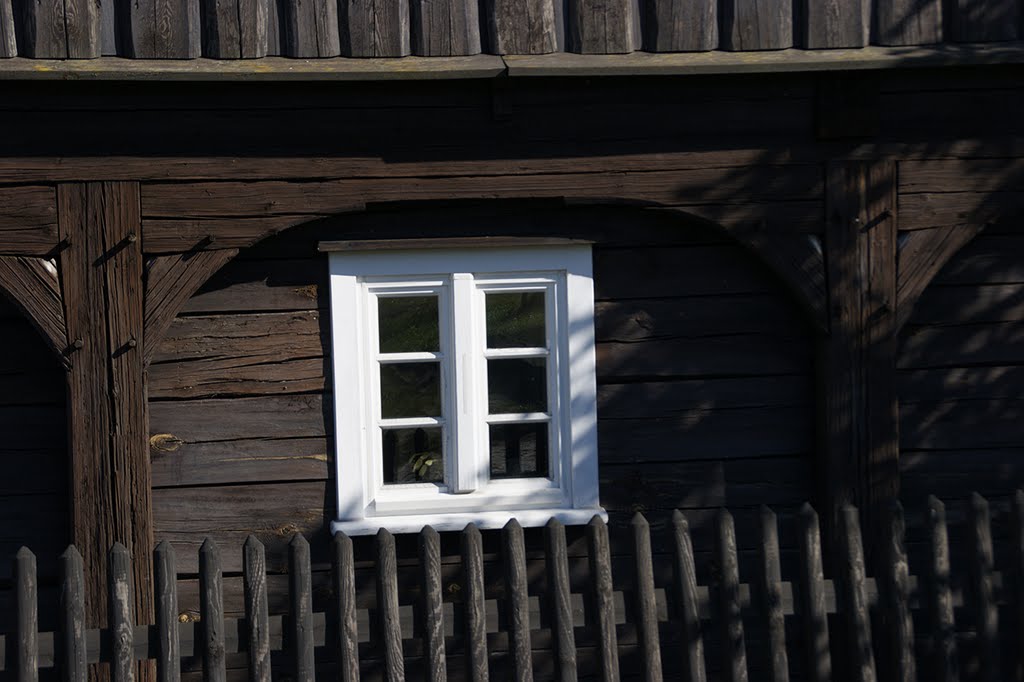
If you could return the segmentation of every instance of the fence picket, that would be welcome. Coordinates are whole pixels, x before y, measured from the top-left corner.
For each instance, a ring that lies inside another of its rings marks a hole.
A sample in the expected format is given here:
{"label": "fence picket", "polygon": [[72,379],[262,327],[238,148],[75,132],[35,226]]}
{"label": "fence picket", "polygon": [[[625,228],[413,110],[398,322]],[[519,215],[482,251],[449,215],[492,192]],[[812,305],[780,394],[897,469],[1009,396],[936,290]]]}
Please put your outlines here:
{"label": "fence picket", "polygon": [[475,682],[486,682],[489,676],[489,669],[487,653],[486,623],[482,546],[482,538],[479,530],[474,524],[468,524],[461,534],[462,567],[465,592],[465,614],[467,650],[467,666],[469,673],[469,678]]}
{"label": "fence picket", "polygon": [[527,575],[524,536],[523,529],[515,519],[511,519],[502,529],[504,574],[508,604],[508,617],[511,645],[510,652],[512,663],[512,679],[518,682],[532,682],[533,678]]}
{"label": "fence picket", "polygon": [[811,682],[829,682],[832,678],[831,654],[829,648],[829,632],[826,608],[825,591],[818,515],[810,505],[805,502],[799,513],[800,532],[799,537],[800,577],[798,588],[800,596],[801,621],[807,658],[806,675]]}
{"label": "fence picket", "polygon": [[682,669],[686,682],[705,682],[706,678],[703,643],[699,610],[696,574],[694,556],[687,519],[681,511],[675,510],[672,517],[674,548],[674,575],[677,604],[677,613],[682,625],[682,644],[683,662]]}
{"label": "fence picket", "polygon": [[785,621],[782,603],[782,582],[777,517],[768,507],[762,506],[760,510],[760,538],[759,561],[756,574],[759,583],[757,587],[763,617],[768,629],[769,661],[773,682],[788,682],[789,676],[785,634]]}
{"label": "fence picket", "polygon": [[264,546],[255,536],[249,535],[243,547],[243,575],[244,605],[247,628],[249,675],[250,682],[271,682],[271,656],[270,652],[268,602],[266,588],[266,563]]}
{"label": "fence picket", "polygon": [[847,637],[847,650],[849,658],[851,679],[857,682],[876,682],[876,671],[872,646],[869,608],[866,587],[866,575],[858,509],[847,504],[839,511],[839,525],[840,579],[837,585],[837,597],[841,604],[839,608]]}
{"label": "fence picket", "polygon": [[202,545],[199,552],[200,588],[200,625],[202,636],[203,682],[226,682],[226,662],[224,640],[224,621],[222,575],[219,549],[211,539],[207,538]]}
{"label": "fence picket", "polygon": [[405,678],[402,638],[400,623],[397,581],[397,566],[394,536],[385,529],[380,529],[376,535],[377,558],[376,574],[377,590],[377,600],[380,635],[383,645],[385,664],[385,678],[392,682],[401,682]]}
{"label": "fence picket", "polygon": [[16,592],[16,644],[17,678],[18,682],[38,682],[38,617],[36,556],[27,548],[23,547],[17,552],[14,563],[14,580]]}
{"label": "fence picket", "polygon": [[660,682],[663,677],[660,653],[658,619],[653,570],[653,562],[649,524],[643,515],[637,511],[631,522],[633,538],[634,564],[636,587],[635,599],[636,603],[636,616],[644,676],[646,682]]}
{"label": "fence picket", "polygon": [[592,598],[597,621],[598,643],[603,679],[607,682],[616,682],[619,678],[619,663],[614,611],[613,590],[609,542],[607,526],[600,517],[595,516],[587,525],[587,535]]}
{"label": "fence picket", "polygon": [[443,613],[440,536],[431,526],[425,526],[419,536],[419,556],[422,579],[424,626],[424,644],[427,661],[427,677],[432,682],[445,682],[447,675]]}
{"label": "fence picket", "polygon": [[577,663],[573,621],[572,617],[565,529],[562,523],[552,518],[545,527],[546,567],[556,659],[556,668],[560,680],[575,680],[577,675]]}
{"label": "fence picket", "polygon": [[127,548],[120,543],[115,543],[109,552],[108,567],[108,621],[111,649],[110,672],[112,682],[131,682],[134,678],[133,649],[134,642],[133,613],[134,597],[131,576],[131,559]]}
{"label": "fence picket", "polygon": [[359,676],[358,640],[354,565],[354,551],[352,541],[346,534],[340,532],[335,534],[332,546],[332,580],[334,596],[334,616],[336,620],[336,645],[339,659],[338,663],[340,682],[358,682]]}
{"label": "fence picket", "polygon": [[945,509],[944,504],[934,496],[928,496],[928,528],[931,552],[928,574],[928,599],[932,623],[931,657],[934,667],[932,672],[934,679],[940,682],[958,682],[959,675],[953,604],[951,587],[949,551]]}
{"label": "fence picket", "polygon": [[296,533],[289,544],[290,642],[293,658],[293,673],[295,682],[313,682],[315,677],[314,642],[312,611],[312,585],[309,543],[302,534]]}
{"label": "fence picket", "polygon": [[177,580],[176,561],[174,549],[167,541],[159,543],[154,552],[154,577],[156,624],[158,641],[157,646],[157,676],[159,682],[177,682],[180,678],[180,646],[177,616],[178,612]]}
{"label": "fence picket", "polygon": [[881,581],[885,619],[888,625],[890,648],[890,670],[887,678],[901,682],[912,682],[917,679],[914,651],[914,630],[908,602],[909,596],[909,567],[904,545],[905,525],[903,507],[896,501],[890,510],[887,524]]}
{"label": "fence picket", "polygon": [[979,643],[979,656],[981,668],[981,679],[990,682],[997,682],[1001,679],[999,661],[998,638],[998,613],[995,601],[993,577],[994,562],[988,502],[977,493],[973,493],[970,499],[970,511],[969,520],[971,543],[969,549],[971,560],[972,597],[976,632]]}
{"label": "fence picket", "polygon": [[1017,490],[1014,496],[1012,514],[1011,554],[1013,563],[1011,572],[1013,581],[1011,602],[1016,626],[1012,643],[1014,650],[1014,664],[1013,679],[1017,682],[1024,682],[1024,491]]}
{"label": "fence picket", "polygon": [[720,509],[716,516],[716,525],[713,573],[713,601],[715,610],[714,615],[718,619],[723,658],[722,662],[724,678],[730,682],[747,682],[747,672],[744,629],[741,614],[738,565],[734,521],[732,516],[726,509]]}
{"label": "fence picket", "polygon": [[87,682],[87,653],[86,630],[84,574],[83,558],[77,549],[71,544],[61,556],[60,567],[61,590],[60,603],[60,655],[57,664],[61,670],[63,682]]}

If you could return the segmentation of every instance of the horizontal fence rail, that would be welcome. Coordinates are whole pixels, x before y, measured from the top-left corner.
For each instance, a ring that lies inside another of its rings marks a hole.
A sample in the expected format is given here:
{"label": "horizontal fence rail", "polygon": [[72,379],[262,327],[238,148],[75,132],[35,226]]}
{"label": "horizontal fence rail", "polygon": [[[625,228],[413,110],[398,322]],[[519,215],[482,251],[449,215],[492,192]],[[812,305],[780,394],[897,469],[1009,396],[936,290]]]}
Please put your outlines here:
{"label": "horizontal fence rail", "polygon": [[[1024,493],[1017,491],[1010,506],[1011,530],[1005,547],[994,546],[988,501],[974,494],[962,523],[965,545],[952,552],[943,502],[929,497],[917,576],[912,574],[906,548],[903,508],[896,504],[884,517],[871,557],[875,572],[869,577],[858,511],[846,506],[838,515],[834,577],[825,578],[817,512],[806,503],[797,514],[796,571],[783,576],[777,515],[762,506],[758,521],[759,545],[748,582],[741,582],[734,519],[726,509],[716,514],[708,584],[698,584],[698,561],[686,516],[677,510],[669,527],[672,574],[667,584],[656,585],[650,526],[639,512],[631,522],[632,553],[627,564],[612,561],[607,525],[597,517],[585,529],[588,577],[585,594],[571,592],[565,527],[553,519],[544,530],[544,593],[530,594],[523,530],[514,519],[500,532],[502,596],[488,599],[481,531],[471,524],[460,534],[461,592],[458,602],[444,600],[439,533],[428,527],[419,534],[416,603],[400,604],[395,539],[386,529],[376,535],[375,609],[358,609],[353,542],[342,533],[333,538],[329,609],[314,613],[309,543],[299,534],[289,543],[288,614],[269,615],[264,545],[251,536],[243,547],[244,618],[226,617],[220,552],[210,539],[199,550],[200,615],[197,622],[179,618],[174,549],[164,541],[154,551],[155,624],[134,624],[130,555],[119,543],[110,550],[107,574],[110,595],[106,629],[87,628],[82,557],[73,545],[60,558],[60,597],[57,632],[39,632],[36,557],[24,547],[14,558],[15,627],[0,640],[0,671],[20,682],[38,681],[40,670],[56,668],[64,680],[85,682],[91,662],[108,662],[114,682],[134,680],[138,660],[154,660],[159,681],[181,680],[183,659],[200,660],[203,680],[225,680],[228,655],[245,654],[247,679],[263,682],[279,672],[296,682],[314,680],[322,653],[331,661],[331,678],[359,679],[361,643],[375,646],[375,679],[404,680],[410,650],[422,661],[414,677],[445,681],[457,667],[456,677],[486,681],[498,631],[511,680],[532,680],[541,655],[547,676],[566,679],[588,676],[619,680],[623,633],[627,634],[634,664],[629,673],[647,680],[768,679],[780,682],[794,678],[814,680],[1019,679],[1024,669]],[[616,590],[612,566],[628,567],[628,590]],[[961,644],[976,652],[969,669],[961,664]],[[995,569],[995,548],[1007,557],[1003,572]],[[591,669],[584,671],[580,646],[587,647]],[[928,672],[917,669],[926,656]]]}

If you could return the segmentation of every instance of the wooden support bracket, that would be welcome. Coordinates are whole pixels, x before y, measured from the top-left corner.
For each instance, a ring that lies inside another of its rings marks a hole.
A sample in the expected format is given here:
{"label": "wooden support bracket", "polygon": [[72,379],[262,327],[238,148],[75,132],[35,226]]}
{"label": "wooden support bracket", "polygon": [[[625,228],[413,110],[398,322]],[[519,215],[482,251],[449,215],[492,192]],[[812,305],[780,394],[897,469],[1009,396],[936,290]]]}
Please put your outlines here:
{"label": "wooden support bracket", "polygon": [[1,256],[0,261],[0,287],[39,331],[52,349],[62,360],[65,366],[69,365],[68,351],[70,347],[67,335],[58,274],[52,262],[39,258],[16,256]]}

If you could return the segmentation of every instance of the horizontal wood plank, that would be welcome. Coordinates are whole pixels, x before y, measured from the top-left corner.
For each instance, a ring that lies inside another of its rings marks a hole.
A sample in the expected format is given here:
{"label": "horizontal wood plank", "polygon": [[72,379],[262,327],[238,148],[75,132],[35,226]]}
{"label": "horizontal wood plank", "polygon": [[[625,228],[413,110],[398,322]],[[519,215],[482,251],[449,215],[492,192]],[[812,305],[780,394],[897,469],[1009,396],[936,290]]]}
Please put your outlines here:
{"label": "horizontal wood plank", "polygon": [[58,242],[55,193],[51,187],[34,186],[0,187],[0,255],[51,256]]}

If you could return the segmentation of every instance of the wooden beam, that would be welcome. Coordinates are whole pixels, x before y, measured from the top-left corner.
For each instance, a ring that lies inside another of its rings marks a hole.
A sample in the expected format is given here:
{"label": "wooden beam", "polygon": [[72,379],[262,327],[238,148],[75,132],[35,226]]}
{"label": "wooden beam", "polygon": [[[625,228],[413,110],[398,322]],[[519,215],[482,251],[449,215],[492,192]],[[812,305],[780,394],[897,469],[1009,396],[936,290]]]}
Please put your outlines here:
{"label": "wooden beam", "polygon": [[899,249],[899,268],[897,288],[896,327],[895,332],[899,332],[909,319],[920,296],[938,273],[954,255],[984,229],[985,224],[975,223],[904,232]]}
{"label": "wooden beam", "polygon": [[165,335],[175,317],[189,297],[218,270],[238,253],[237,248],[154,257],[147,265],[144,306],[143,361],[144,367],[149,365],[156,347]]}
{"label": "wooden beam", "polygon": [[818,355],[819,402],[820,406],[818,475],[829,536],[834,541],[840,510],[847,504],[856,504],[865,516],[865,528],[871,528],[872,515],[898,496],[898,417],[895,384],[897,256],[896,221],[896,166],[890,162],[835,162],[827,170],[826,207],[828,221],[824,256],[827,268],[830,334],[820,340]]}
{"label": "wooden beam", "polygon": [[0,287],[40,332],[55,353],[67,364],[68,342],[58,274],[52,262],[43,259],[15,256],[0,256]]}
{"label": "wooden beam", "polygon": [[51,256],[58,242],[57,233],[56,198],[52,187],[38,186],[0,187],[0,255]]}
{"label": "wooden beam", "polygon": [[556,7],[554,0],[485,0],[483,9],[489,40],[488,49],[494,54],[546,54],[555,52],[562,48],[563,41],[560,26],[560,15],[561,3]]}
{"label": "wooden beam", "polygon": [[75,347],[68,382],[71,513],[72,540],[82,553],[85,562],[87,611],[98,626],[104,623],[106,587],[102,579],[107,550],[117,541],[127,546],[134,558],[133,571],[136,622],[151,622],[153,590],[150,557],[153,545],[150,467],[147,446],[146,393],[141,344],[143,332],[141,227],[138,184],[127,181],[58,185],[60,235],[70,245],[60,254],[61,282],[68,335]]}

